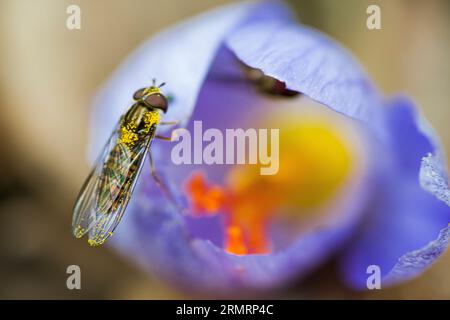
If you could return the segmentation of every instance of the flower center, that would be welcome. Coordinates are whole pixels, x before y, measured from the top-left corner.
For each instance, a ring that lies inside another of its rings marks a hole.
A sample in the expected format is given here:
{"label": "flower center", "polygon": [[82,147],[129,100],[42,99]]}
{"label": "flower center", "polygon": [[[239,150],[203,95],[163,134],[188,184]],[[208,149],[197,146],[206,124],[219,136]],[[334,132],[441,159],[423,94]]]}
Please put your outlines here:
{"label": "flower center", "polygon": [[186,188],[193,215],[197,217],[203,217],[220,214],[223,218],[223,228],[224,248],[227,252],[239,255],[268,253],[272,251],[273,243],[269,235],[271,225],[280,221],[301,222],[316,219],[327,211],[322,209],[335,197],[350,175],[354,158],[350,141],[340,129],[329,118],[318,115],[303,115],[297,118],[290,116],[270,119],[271,126],[279,129],[279,172],[274,175],[260,175],[259,166],[251,165],[240,165],[231,167],[222,184],[210,184],[204,171],[196,171],[186,180]]}

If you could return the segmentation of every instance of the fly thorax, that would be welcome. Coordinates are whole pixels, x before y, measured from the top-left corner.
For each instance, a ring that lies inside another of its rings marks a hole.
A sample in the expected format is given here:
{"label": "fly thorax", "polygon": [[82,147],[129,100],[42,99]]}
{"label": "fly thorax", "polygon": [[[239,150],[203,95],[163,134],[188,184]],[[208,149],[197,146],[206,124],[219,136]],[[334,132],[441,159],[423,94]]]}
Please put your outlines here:
{"label": "fly thorax", "polygon": [[136,143],[150,134],[153,134],[160,119],[160,115],[158,110],[149,110],[148,108],[141,105],[134,105],[130,110],[125,116],[122,124],[120,130],[120,135],[119,142],[125,145],[130,148],[133,147]]}

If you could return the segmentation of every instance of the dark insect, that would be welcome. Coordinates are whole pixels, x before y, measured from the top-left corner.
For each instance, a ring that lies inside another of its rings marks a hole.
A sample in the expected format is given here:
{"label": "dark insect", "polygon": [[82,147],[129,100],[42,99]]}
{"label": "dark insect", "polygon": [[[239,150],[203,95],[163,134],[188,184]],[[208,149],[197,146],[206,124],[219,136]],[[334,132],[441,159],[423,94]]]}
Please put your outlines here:
{"label": "dark insect", "polygon": [[271,95],[278,96],[292,97],[298,95],[299,92],[291,90],[287,88],[285,83],[274,78],[264,74],[261,70],[253,68],[243,65],[242,68],[244,71],[244,73],[249,80],[254,83],[261,92]]}

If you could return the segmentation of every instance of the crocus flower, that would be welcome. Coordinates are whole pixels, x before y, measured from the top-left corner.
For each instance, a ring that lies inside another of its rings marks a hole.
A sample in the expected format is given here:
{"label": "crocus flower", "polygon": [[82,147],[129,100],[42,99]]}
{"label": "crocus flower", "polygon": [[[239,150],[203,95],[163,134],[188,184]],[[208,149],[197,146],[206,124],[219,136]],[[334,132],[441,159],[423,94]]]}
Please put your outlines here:
{"label": "crocus flower", "polygon": [[[175,165],[171,160],[172,142],[155,141],[151,147],[156,170],[175,197],[189,211],[185,215],[175,208],[150,177],[149,166],[145,167],[129,206],[111,241],[114,247],[141,266],[176,284],[195,289],[224,293],[273,289],[305,275],[338,251],[342,277],[349,286],[356,289],[366,289],[367,268],[373,264],[380,268],[383,287],[417,276],[432,264],[446,249],[450,233],[450,194],[443,156],[437,137],[415,108],[412,101],[405,97],[384,97],[349,53],[330,38],[295,21],[289,9],[280,2],[241,2],[209,12],[160,33],[145,43],[123,63],[99,93],[95,101],[90,149],[91,159],[96,156],[119,118],[131,104],[133,92],[148,85],[151,77],[166,82],[165,92],[173,97],[164,121],[181,120],[181,126],[193,130],[195,120],[201,120],[204,128],[280,128],[280,160],[278,173],[270,176],[260,176],[253,166],[218,164]],[[248,77],[248,70],[261,72],[276,85],[298,95],[267,94]],[[160,134],[169,134],[171,129],[160,127]]]}

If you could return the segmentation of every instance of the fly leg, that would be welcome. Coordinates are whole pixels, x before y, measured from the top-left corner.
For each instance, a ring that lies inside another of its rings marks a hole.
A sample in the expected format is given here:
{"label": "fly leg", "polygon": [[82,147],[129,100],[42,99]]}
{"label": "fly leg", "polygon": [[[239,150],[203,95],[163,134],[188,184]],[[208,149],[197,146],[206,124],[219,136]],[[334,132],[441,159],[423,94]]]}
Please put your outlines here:
{"label": "fly leg", "polygon": [[[165,125],[171,126],[175,126],[173,127],[180,125],[183,121],[188,119],[188,117],[187,117],[180,120],[168,121],[163,121],[159,122],[159,125],[167,126]],[[163,140],[171,141],[173,136],[176,135],[176,131],[178,128],[175,129],[171,131],[171,137],[167,137],[159,135],[155,135],[156,138]]]}
{"label": "fly leg", "polygon": [[163,121],[159,122],[159,125],[165,125],[176,126],[180,125],[183,121],[187,120],[191,117],[188,116],[186,116],[182,118],[181,119],[168,121]]}
{"label": "fly leg", "polygon": [[171,131],[171,136],[169,137],[164,136],[157,134],[156,133],[155,138],[162,140],[168,141],[172,141],[173,138],[176,137],[177,133],[177,131],[179,128],[175,129]]}
{"label": "fly leg", "polygon": [[155,135],[155,138],[162,140],[169,141],[171,141],[171,137],[167,137],[160,135]]}
{"label": "fly leg", "polygon": [[158,123],[161,125],[170,125],[175,126],[181,123],[181,121],[179,120],[177,121],[165,121]]}
{"label": "fly leg", "polygon": [[164,194],[167,198],[175,207],[179,212],[183,214],[185,211],[178,203],[170,190],[166,185],[159,177],[156,172],[152,154],[150,150],[149,151],[149,159],[151,174],[156,184]]}

